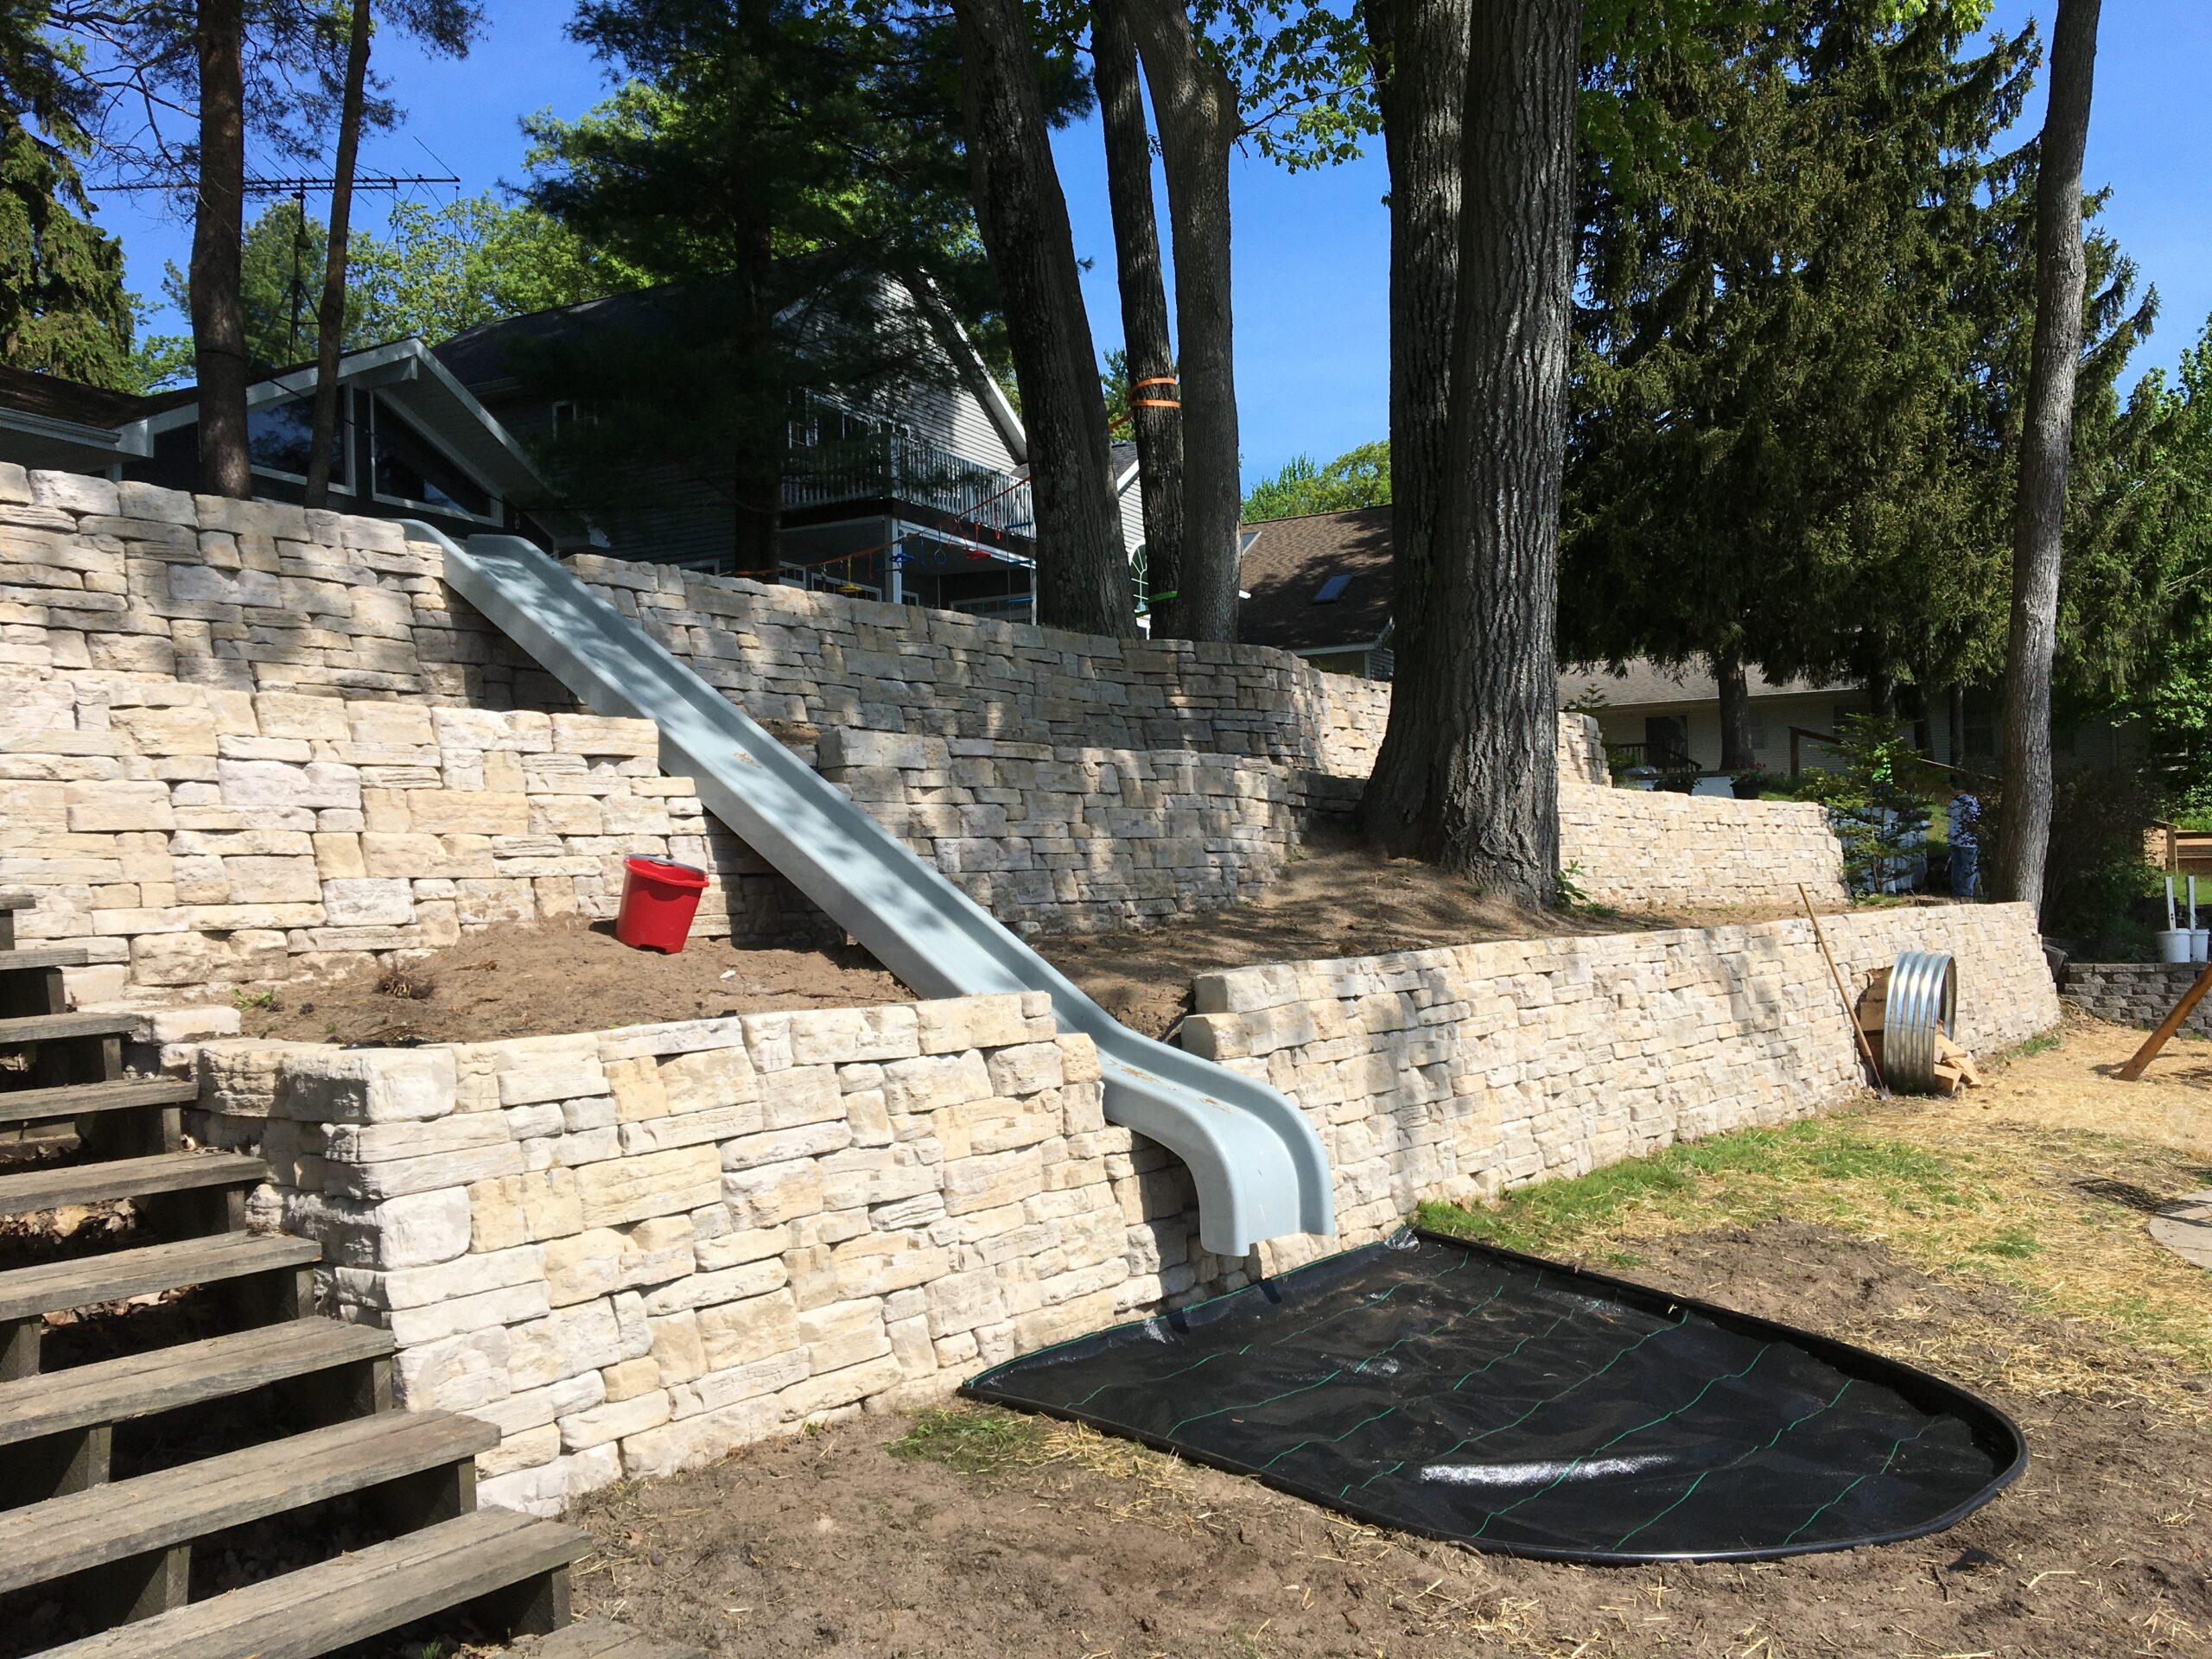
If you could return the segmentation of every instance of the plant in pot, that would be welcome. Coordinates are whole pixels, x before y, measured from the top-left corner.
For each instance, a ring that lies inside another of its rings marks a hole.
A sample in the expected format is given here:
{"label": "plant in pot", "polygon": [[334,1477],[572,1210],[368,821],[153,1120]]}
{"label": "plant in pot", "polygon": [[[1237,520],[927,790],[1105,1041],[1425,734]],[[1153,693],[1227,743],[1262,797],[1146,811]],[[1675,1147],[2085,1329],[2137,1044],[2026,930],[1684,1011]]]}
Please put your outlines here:
{"label": "plant in pot", "polygon": [[1731,780],[1733,794],[1737,799],[1751,800],[1760,798],[1766,779],[1764,768],[1755,761],[1751,766],[1732,774]]}
{"label": "plant in pot", "polygon": [[1688,794],[1694,793],[1702,773],[1694,761],[1685,757],[1669,760],[1658,769],[1654,785],[1659,791]]}

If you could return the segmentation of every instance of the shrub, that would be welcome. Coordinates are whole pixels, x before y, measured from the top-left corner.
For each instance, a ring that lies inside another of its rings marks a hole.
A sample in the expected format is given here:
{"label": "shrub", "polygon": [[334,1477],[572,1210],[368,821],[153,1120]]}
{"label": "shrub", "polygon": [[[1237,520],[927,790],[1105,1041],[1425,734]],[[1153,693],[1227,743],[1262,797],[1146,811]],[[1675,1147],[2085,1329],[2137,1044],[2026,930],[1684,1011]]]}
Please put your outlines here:
{"label": "shrub", "polygon": [[1850,715],[1838,721],[1838,750],[1843,763],[1838,770],[1801,774],[1797,797],[1821,802],[1842,846],[1847,881],[1856,893],[1885,893],[1910,880],[1915,861],[1923,854],[1929,817],[1927,770],[1905,731],[1892,721],[1878,715]]}

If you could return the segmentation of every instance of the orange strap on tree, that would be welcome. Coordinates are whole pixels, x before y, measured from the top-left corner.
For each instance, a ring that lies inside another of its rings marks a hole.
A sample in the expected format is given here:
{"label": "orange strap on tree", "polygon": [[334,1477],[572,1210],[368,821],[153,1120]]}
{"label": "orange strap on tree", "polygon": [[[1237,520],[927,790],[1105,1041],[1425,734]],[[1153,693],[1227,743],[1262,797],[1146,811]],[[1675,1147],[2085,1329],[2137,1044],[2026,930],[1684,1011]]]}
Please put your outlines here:
{"label": "orange strap on tree", "polygon": [[[1149,398],[1132,397],[1130,405],[1134,408],[1180,409],[1179,398]],[[1134,382],[1131,389],[1133,393],[1148,386],[1164,385],[1179,386],[1179,378],[1172,375],[1143,378]]]}

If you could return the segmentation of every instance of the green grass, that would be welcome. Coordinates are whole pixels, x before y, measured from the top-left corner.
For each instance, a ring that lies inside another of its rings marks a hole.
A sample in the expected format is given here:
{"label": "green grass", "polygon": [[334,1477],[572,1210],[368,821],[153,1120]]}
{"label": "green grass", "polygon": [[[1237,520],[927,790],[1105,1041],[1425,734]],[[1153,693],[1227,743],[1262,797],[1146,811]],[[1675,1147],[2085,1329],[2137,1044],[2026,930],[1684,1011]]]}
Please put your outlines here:
{"label": "green grass", "polygon": [[1863,1133],[1834,1116],[1803,1120],[1778,1128],[1756,1128],[1676,1145],[1575,1178],[1518,1189],[1494,1206],[1474,1208],[1431,1201],[1416,1211],[1420,1225],[1535,1254],[1584,1248],[1633,1217],[1677,1224],[1700,1220],[1751,1224],[1802,1211],[1809,1198],[1819,1217],[1847,1224],[1859,1208],[1859,1194],[1909,1212],[1930,1212],[1969,1203],[1959,1171],[1945,1158],[1900,1140]]}
{"label": "green grass", "polygon": [[906,1433],[887,1446],[892,1455],[904,1459],[937,1462],[963,1474],[995,1474],[1033,1462],[1044,1447],[1048,1430],[1039,1420],[1001,1411],[946,1407],[918,1413]]}

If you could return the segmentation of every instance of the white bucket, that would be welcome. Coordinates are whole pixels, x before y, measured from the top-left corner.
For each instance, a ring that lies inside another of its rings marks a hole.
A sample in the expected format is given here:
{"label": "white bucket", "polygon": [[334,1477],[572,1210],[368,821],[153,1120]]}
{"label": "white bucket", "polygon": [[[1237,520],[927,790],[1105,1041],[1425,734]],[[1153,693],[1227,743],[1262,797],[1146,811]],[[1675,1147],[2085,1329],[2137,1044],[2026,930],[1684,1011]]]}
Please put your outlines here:
{"label": "white bucket", "polygon": [[2193,963],[2204,963],[2212,954],[2212,928],[2197,928],[2191,931],[2190,959]]}
{"label": "white bucket", "polygon": [[2158,960],[2164,963],[2186,963],[2191,961],[2196,933],[2200,931],[2177,927],[2159,931],[2157,936],[2158,943]]}

